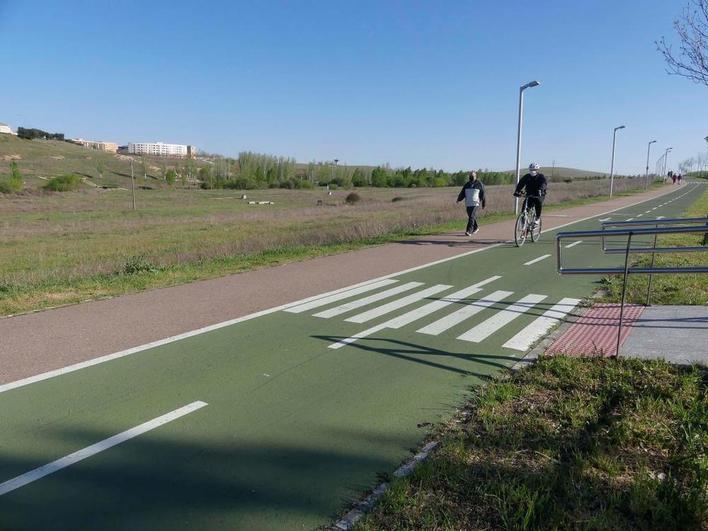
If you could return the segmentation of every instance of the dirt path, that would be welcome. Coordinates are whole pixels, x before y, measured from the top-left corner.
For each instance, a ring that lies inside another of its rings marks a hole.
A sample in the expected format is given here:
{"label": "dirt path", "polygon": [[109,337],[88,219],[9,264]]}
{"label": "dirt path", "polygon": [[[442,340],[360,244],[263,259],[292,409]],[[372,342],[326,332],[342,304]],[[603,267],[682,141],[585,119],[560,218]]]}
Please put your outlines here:
{"label": "dirt path", "polygon": [[[482,226],[477,238],[471,239],[458,233],[395,243],[198,282],[30,314],[0,319],[0,383],[5,383],[242,316],[328,291],[489,246],[513,237],[513,220]],[[588,205],[550,212],[544,216],[544,231],[674,191],[671,186],[657,190]]]}

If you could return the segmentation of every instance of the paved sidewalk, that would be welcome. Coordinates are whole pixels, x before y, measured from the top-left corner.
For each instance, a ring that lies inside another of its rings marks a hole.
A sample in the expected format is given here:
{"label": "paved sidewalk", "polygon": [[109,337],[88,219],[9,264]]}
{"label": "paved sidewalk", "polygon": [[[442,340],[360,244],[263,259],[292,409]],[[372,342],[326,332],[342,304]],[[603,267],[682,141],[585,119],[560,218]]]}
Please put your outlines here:
{"label": "paved sidewalk", "polygon": [[664,359],[669,362],[679,364],[687,364],[698,363],[708,366],[708,306],[652,306],[646,308],[631,330],[628,338],[620,349],[620,356],[644,359]]}

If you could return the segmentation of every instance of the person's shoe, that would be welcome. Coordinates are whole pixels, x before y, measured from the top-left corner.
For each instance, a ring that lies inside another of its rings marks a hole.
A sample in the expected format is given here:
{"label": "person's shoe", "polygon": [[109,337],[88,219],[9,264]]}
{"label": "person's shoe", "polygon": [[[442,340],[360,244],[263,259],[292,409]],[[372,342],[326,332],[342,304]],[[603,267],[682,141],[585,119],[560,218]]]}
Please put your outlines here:
{"label": "person's shoe", "polygon": [[534,229],[538,227],[540,225],[540,221],[538,220],[534,220],[533,227]]}
{"label": "person's shoe", "polygon": [[475,228],[473,232],[471,233],[474,234],[478,233],[480,229],[479,228]]}
{"label": "person's shoe", "polygon": [[468,231],[466,231],[465,234],[467,236],[471,236],[471,233]]}

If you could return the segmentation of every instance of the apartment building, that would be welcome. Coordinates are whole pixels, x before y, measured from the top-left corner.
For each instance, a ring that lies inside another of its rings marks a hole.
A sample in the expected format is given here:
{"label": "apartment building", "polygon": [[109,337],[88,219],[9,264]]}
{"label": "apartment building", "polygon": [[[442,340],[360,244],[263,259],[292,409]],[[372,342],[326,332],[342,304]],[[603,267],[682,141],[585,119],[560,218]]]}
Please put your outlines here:
{"label": "apartment building", "polygon": [[77,139],[73,139],[72,141],[85,147],[98,150],[114,153],[116,153],[118,149],[118,144],[113,142],[99,141],[93,141],[79,138]]}
{"label": "apartment building", "polygon": [[128,154],[145,155],[161,157],[195,158],[197,151],[196,146],[175,144],[168,144],[160,142],[136,143],[128,143]]}

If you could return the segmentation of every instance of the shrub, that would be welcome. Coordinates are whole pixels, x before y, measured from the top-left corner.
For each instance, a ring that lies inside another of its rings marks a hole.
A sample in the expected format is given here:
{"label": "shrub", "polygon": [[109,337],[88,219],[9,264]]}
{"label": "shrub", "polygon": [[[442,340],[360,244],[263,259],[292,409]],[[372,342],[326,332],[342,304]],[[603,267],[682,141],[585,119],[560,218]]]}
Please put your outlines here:
{"label": "shrub", "polygon": [[44,186],[45,189],[58,192],[72,191],[78,188],[81,183],[81,177],[75,174],[64,174],[50,179]]}
{"label": "shrub", "polygon": [[404,199],[403,197],[397,196],[393,198],[392,197],[392,202],[396,202],[403,201]]}
{"label": "shrub", "polygon": [[298,189],[311,189],[313,188],[313,184],[309,181],[304,179],[299,179],[295,181],[296,187]]}
{"label": "shrub", "polygon": [[13,193],[18,192],[22,189],[23,183],[23,179],[19,170],[16,162],[14,160],[10,165],[11,175],[5,179],[0,181],[0,193]]}
{"label": "shrub", "polygon": [[171,186],[175,184],[177,176],[176,172],[174,169],[170,169],[165,172],[165,179],[167,183],[167,184]]}
{"label": "shrub", "polygon": [[153,264],[143,255],[138,255],[129,258],[123,266],[121,272],[126,275],[130,275],[148,272],[153,273],[158,271],[158,268]]}
{"label": "shrub", "polygon": [[361,198],[357,193],[353,192],[351,193],[350,193],[346,196],[345,201],[348,204],[354,204],[360,201],[362,199]]}

